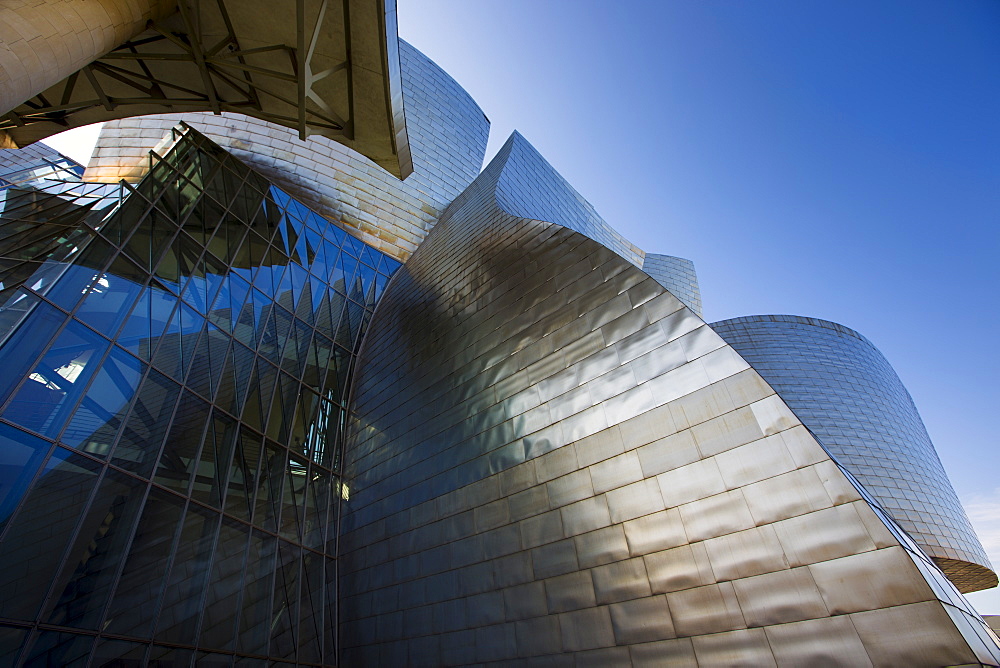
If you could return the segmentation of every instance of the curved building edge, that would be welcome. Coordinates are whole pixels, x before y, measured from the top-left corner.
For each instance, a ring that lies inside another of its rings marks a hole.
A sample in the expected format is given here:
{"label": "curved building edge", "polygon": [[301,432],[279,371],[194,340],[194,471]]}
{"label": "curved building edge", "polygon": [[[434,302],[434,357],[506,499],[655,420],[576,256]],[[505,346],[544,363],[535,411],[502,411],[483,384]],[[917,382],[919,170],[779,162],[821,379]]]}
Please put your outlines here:
{"label": "curved building edge", "polygon": [[700,289],[695,268],[693,261],[684,258],[646,252],[641,268],[675,296],[683,303],[700,317],[702,317],[702,305]]}
{"label": "curved building edge", "polygon": [[[424,662],[446,665],[573,658],[598,663],[684,662],[715,665],[737,656],[746,663],[801,665],[832,658],[853,665],[934,665],[1000,662],[996,639],[939,570],[829,455],[760,376],[705,323],[650,277],[613,251],[569,227],[511,214],[498,184],[537,175],[536,162],[518,163],[520,153],[502,150],[475,182],[459,197],[386,289],[364,341],[353,388],[344,466],[351,497],[344,500],[340,558],[344,662],[370,665]],[[543,192],[560,184],[537,183]]]}
{"label": "curved building edge", "polygon": [[793,315],[752,315],[717,322],[710,325],[760,373],[839,462],[852,472],[948,575],[962,592],[972,592],[997,586],[997,576],[940,461],[911,396],[884,355],[864,335],[835,322]]}

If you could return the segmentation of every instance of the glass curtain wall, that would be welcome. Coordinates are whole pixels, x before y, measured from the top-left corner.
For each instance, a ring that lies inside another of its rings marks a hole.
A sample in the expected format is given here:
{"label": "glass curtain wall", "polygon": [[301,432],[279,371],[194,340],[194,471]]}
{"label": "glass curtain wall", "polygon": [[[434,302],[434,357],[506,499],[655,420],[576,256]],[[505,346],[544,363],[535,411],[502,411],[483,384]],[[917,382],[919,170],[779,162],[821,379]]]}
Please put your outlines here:
{"label": "glass curtain wall", "polygon": [[136,187],[39,180],[0,187],[0,480],[0,664],[42,665],[254,665],[335,663],[337,498],[348,492],[339,484],[340,437],[353,358],[380,294],[399,263],[347,235],[189,128],[180,128],[171,147]]}

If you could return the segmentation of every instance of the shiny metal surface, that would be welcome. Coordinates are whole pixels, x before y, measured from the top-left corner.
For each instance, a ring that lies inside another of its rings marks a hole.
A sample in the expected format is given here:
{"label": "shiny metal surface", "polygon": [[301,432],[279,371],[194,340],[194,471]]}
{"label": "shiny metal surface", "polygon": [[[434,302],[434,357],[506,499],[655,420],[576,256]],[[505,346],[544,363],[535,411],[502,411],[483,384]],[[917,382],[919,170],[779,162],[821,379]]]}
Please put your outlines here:
{"label": "shiny metal surface", "polygon": [[661,285],[668,290],[693,312],[700,317],[702,316],[702,304],[700,290],[693,261],[682,258],[661,254],[645,253],[642,270],[652,277]]}
{"label": "shiny metal surface", "polygon": [[711,326],[753,365],[841,464],[851,471],[963,592],[997,586],[997,577],[961,506],[912,400],[888,361],[867,339],[852,330],[832,322],[795,316],[750,316],[715,323]]}
{"label": "shiny metal surface", "polygon": [[[560,187],[515,134],[481,176],[462,194],[392,282],[371,324],[353,391],[345,471],[352,495],[343,503],[341,570],[344,663],[387,663],[399,657],[442,665],[503,661],[587,664],[792,665],[805,659],[844,665],[897,665],[885,643],[859,631],[854,616],[885,629],[891,615],[893,635],[906,638],[905,657],[926,645],[925,656],[972,662],[979,656],[969,639],[980,638],[966,603],[854,480],[836,464],[754,370],[673,296],[617,254],[564,227],[510,214],[535,207],[536,198],[514,207],[509,199],[532,186],[547,196]],[[435,642],[425,626],[387,628],[384,620],[400,614],[442,620]],[[890,612],[915,603],[937,612],[901,624]],[[503,207],[497,203],[499,184],[508,184]],[[578,228],[590,224],[584,208]]]}
{"label": "shiny metal surface", "polygon": [[102,181],[137,180],[148,170],[148,152],[180,120],[187,122],[303,202],[370,245],[400,260],[406,260],[448,205],[480,172],[490,123],[476,103],[450,76],[416,49],[400,39],[398,46],[400,89],[406,112],[406,131],[413,172],[402,182],[361,154],[335,140],[318,135],[301,142],[295,130],[237,113],[210,114],[200,112],[157,114],[106,122],[85,173],[86,180]]}

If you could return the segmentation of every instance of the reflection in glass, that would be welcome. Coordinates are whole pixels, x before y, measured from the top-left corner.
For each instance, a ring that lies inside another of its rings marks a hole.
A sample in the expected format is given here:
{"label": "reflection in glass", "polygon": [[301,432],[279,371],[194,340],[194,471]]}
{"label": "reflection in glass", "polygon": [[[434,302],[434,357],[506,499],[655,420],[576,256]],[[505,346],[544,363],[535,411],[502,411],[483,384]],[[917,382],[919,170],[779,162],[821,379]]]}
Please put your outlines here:
{"label": "reflection in glass", "polygon": [[[153,665],[196,660],[207,665],[268,665],[264,658],[334,663],[336,500],[331,492],[345,417],[345,396],[355,352],[381,286],[398,266],[261,179],[192,130],[178,129],[134,191],[116,184],[44,183],[0,191],[0,358],[0,503],[0,617],[84,630],[79,636],[48,632],[29,640],[26,652],[43,664],[84,662],[95,630],[117,637],[97,640],[91,665]],[[0,660],[20,647],[26,633],[0,629]]]}
{"label": "reflection in glass", "polygon": [[0,545],[0,616],[17,619],[33,619],[60,565],[59,561],[75,529],[100,472],[100,465],[68,450],[57,448],[37,476],[21,506],[12,519]]}
{"label": "reflection in glass", "polygon": [[51,438],[57,436],[102,359],[109,345],[107,340],[80,324],[70,321],[40,361],[3,412],[3,418]]}

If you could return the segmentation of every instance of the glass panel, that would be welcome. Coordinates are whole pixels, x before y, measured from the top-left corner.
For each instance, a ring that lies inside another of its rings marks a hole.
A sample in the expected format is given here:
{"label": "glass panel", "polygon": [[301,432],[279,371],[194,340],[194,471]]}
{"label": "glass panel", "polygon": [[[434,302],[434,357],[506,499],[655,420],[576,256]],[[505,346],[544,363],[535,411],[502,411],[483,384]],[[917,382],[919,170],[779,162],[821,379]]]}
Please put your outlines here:
{"label": "glass panel", "polygon": [[255,501],[254,524],[270,531],[276,531],[278,514],[280,509],[281,491],[282,480],[284,475],[287,450],[273,443],[267,442],[258,474]]}
{"label": "glass panel", "polygon": [[56,331],[67,316],[43,302],[36,307],[30,318],[25,321],[0,349],[0,368],[3,372],[0,376],[0,406],[14,390],[16,385],[28,372],[34,364],[38,356],[53,338]]}
{"label": "glass panel", "polygon": [[323,648],[324,656],[328,662],[336,662],[337,656],[337,648],[335,642],[337,635],[337,597],[338,589],[336,559],[325,559],[326,565],[324,630],[323,637]]}
{"label": "glass panel", "polygon": [[149,637],[166,575],[165,567],[171,554],[184,505],[184,500],[170,493],[152,488],[136,530],[128,557],[102,629],[108,633],[142,637]]}
{"label": "glass panel", "polygon": [[50,610],[43,616],[47,623],[63,626],[96,629],[113,586],[118,567],[125,554],[131,533],[143,502],[146,484],[113,470],[108,470],[101,482],[87,512],[84,516],[77,536],[64,561],[65,565],[55,583],[49,605]]}
{"label": "glass panel", "polygon": [[228,668],[233,665],[234,657],[230,655],[209,653],[207,652],[199,652],[196,659],[195,665],[199,668]]}
{"label": "glass panel", "polygon": [[21,507],[14,516],[0,546],[0,591],[4,592],[0,600],[0,616],[17,619],[33,619],[54,577],[62,556],[97,480],[101,465],[68,450],[57,448],[32,485]]}
{"label": "glass panel", "polygon": [[125,348],[145,360],[149,360],[155,350],[176,306],[177,300],[175,296],[154,281],[143,292],[117,338],[117,342]]}
{"label": "glass panel", "polygon": [[250,530],[247,526],[223,517],[218,543],[215,548],[211,573],[207,589],[207,595],[198,646],[215,649],[232,650],[235,639],[237,617],[239,613],[242,578],[245,565],[245,556]]}
{"label": "glass panel", "polygon": [[106,638],[98,641],[91,659],[91,668],[140,668],[144,663],[147,645],[127,641],[107,639]]}
{"label": "glass panel", "polygon": [[183,390],[161,454],[153,481],[186,495],[198,460],[198,456],[209,419],[209,404],[188,391]]}
{"label": "glass panel", "polygon": [[[255,360],[254,353],[244,346],[234,343],[231,351],[234,366],[236,403],[230,412],[235,415],[240,415],[246,401],[248,390],[250,386],[250,379],[255,367]],[[219,402],[219,406],[226,407],[224,402]]]}
{"label": "glass panel", "polygon": [[224,365],[231,339],[220,330],[213,323],[208,323],[205,332],[200,338],[195,352],[193,356],[193,361],[187,382],[191,389],[209,399],[213,397]]}
{"label": "glass panel", "polygon": [[298,614],[298,598],[300,555],[301,548],[285,541],[279,540],[279,562],[276,569],[275,575],[271,630],[270,656],[291,659],[295,657]]}
{"label": "glass panel", "polygon": [[84,668],[87,664],[91,648],[94,642],[94,637],[47,631],[43,631],[38,634],[33,643],[25,661],[25,666],[58,666],[62,668]]}
{"label": "glass panel", "polygon": [[60,334],[6,408],[2,415],[7,419],[39,433],[54,438],[59,432],[101,360],[109,345],[109,341],[72,320]]}
{"label": "glass panel", "polygon": [[186,668],[191,666],[195,654],[194,650],[189,649],[165,647],[157,645],[153,645],[150,651],[148,666],[159,668]]}
{"label": "glass panel", "polygon": [[0,665],[13,666],[27,635],[27,629],[0,626]]}
{"label": "glass panel", "polygon": [[137,261],[147,272],[152,270],[164,249],[169,247],[170,242],[177,228],[172,220],[154,208],[140,224],[126,244],[124,250],[131,257]]}
{"label": "glass panel", "polygon": [[321,661],[321,644],[323,625],[323,615],[324,565],[324,558],[314,553],[304,552],[302,563],[302,583],[300,599],[298,651],[297,658],[301,661],[316,663]]}
{"label": "glass panel", "polygon": [[161,444],[171,422],[176,402],[180,392],[180,386],[155,370],[151,370],[144,380],[131,410],[121,437],[114,451],[112,460],[115,465],[149,478],[159,453]]}
{"label": "glass panel", "polygon": [[49,300],[68,311],[72,310],[88,290],[91,284],[96,281],[104,267],[115,251],[108,243],[99,238],[94,238],[73,265],[69,267],[46,295]]}
{"label": "glass panel", "polygon": [[51,446],[48,442],[5,424],[0,423],[0,534],[6,525],[41,463]]}
{"label": "glass panel", "polygon": [[287,374],[282,373],[278,375],[280,381],[275,388],[267,425],[265,432],[268,437],[282,443],[286,443],[290,434],[296,399],[300,385]]}
{"label": "glass panel", "polygon": [[78,309],[76,317],[109,336],[113,336],[131,309],[135,299],[142,290],[148,275],[123,256],[119,255],[105,273],[101,274]]}
{"label": "glass panel", "polygon": [[86,393],[60,440],[65,444],[105,458],[125,417],[126,413],[146,366],[120,349],[113,346]]}
{"label": "glass panel", "polygon": [[241,519],[249,521],[252,513],[254,498],[254,480],[259,464],[262,438],[246,429],[241,429],[238,445],[234,450],[228,481],[228,491],[225,501],[225,511]]}
{"label": "glass panel", "polygon": [[205,323],[205,319],[185,303],[181,302],[176,310],[169,326],[163,335],[161,343],[154,357],[154,364],[162,371],[179,381],[183,380],[185,373],[194,353],[200,332]]}
{"label": "glass panel", "polygon": [[319,550],[323,550],[327,510],[332,503],[330,482],[331,474],[321,469],[314,467],[308,477],[308,482],[304,498],[302,515],[304,523],[303,528],[303,542],[305,546]]}
{"label": "glass panel", "polygon": [[157,627],[156,640],[168,642],[191,643],[198,628],[199,617],[208,576],[211,556],[221,516],[194,504],[189,504],[171,570]]}
{"label": "glass panel", "polygon": [[285,538],[299,542],[302,520],[300,516],[303,511],[308,479],[308,464],[306,459],[290,454],[287,466],[281,504],[279,533]]}
{"label": "glass panel", "polygon": [[39,301],[38,297],[24,289],[18,289],[8,298],[4,302],[0,310],[0,341],[28,316],[32,309]]}
{"label": "glass panel", "polygon": [[217,508],[222,508],[225,481],[225,477],[232,460],[233,447],[237,434],[237,424],[235,420],[216,409],[204,441],[191,494],[194,499]]}
{"label": "glass panel", "polygon": [[244,653],[266,655],[271,626],[270,603],[275,564],[276,538],[257,531],[252,531],[246,563],[246,570],[240,617],[238,650]]}

